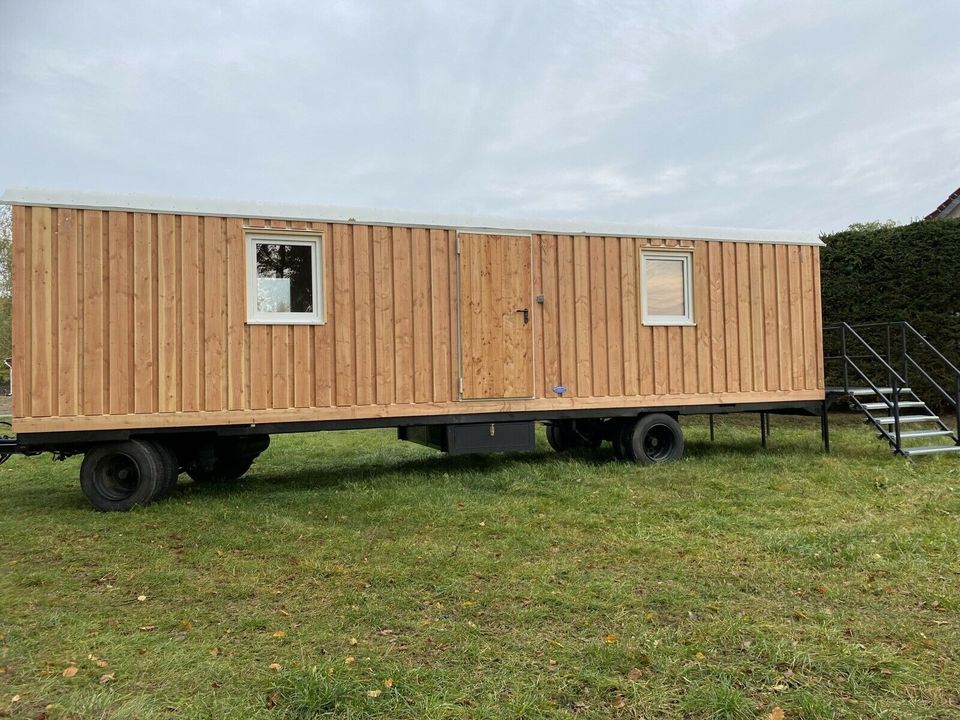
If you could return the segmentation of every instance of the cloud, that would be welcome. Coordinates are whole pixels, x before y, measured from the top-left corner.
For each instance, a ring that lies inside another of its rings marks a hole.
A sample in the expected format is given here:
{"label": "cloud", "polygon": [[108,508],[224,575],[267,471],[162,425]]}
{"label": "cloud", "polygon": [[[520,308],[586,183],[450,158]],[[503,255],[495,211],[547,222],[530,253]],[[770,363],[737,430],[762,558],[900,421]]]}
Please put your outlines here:
{"label": "cloud", "polygon": [[5,41],[0,46],[0,186],[28,185],[386,207],[603,220],[776,227],[832,230],[860,220],[924,215],[960,183],[960,75],[954,69],[960,5],[896,0],[781,4],[752,0],[652,2],[609,0],[454,3],[441,0],[303,3],[288,0],[223,3],[111,3],[7,3],[0,5]]}

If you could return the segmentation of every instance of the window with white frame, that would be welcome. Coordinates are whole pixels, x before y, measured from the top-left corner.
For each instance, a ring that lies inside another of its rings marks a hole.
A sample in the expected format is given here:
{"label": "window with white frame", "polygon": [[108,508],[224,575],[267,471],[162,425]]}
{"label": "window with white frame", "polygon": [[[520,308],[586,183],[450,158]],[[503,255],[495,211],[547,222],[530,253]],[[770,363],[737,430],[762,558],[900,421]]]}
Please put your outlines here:
{"label": "window with white frame", "polygon": [[272,234],[247,234],[248,296],[248,321],[252,323],[294,324],[319,324],[324,322],[322,283],[322,241],[321,236]]}
{"label": "window with white frame", "polygon": [[647,325],[694,325],[692,294],[692,254],[681,252],[643,252],[641,263],[641,298],[643,323]]}

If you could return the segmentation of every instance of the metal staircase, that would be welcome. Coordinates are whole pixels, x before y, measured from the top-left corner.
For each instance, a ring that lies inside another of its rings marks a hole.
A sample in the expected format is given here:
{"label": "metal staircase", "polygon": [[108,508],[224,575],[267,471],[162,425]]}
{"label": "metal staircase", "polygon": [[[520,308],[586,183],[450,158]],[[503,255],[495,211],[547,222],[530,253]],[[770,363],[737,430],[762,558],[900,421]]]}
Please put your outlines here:
{"label": "metal staircase", "polygon": [[[831,344],[835,353],[824,356],[831,377],[840,380],[840,386],[827,387],[828,402],[845,396],[865,415],[865,422],[873,426],[878,438],[887,440],[895,453],[911,458],[916,456],[960,452],[960,370],[907,322],[857,324],[838,323],[824,326],[825,348]],[[922,388],[925,395],[941,401],[943,407],[952,411],[956,424],[953,430],[911,387],[910,380]],[[926,369],[920,362],[935,366],[933,370]]]}

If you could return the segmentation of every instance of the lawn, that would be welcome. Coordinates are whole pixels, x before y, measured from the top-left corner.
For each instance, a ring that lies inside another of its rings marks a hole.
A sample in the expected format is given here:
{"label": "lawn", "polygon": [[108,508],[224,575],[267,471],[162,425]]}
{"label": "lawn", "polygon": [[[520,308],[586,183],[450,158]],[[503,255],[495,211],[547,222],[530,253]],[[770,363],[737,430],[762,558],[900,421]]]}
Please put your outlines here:
{"label": "lawn", "polygon": [[769,451],[760,450],[756,418],[718,419],[717,441],[710,444],[703,419],[686,421],[687,457],[671,466],[639,467],[614,461],[609,451],[561,457],[548,449],[542,436],[537,454],[454,459],[395,439],[387,430],[278,437],[243,481],[225,487],[182,484],[173,499],[126,514],[92,513],[77,486],[78,459],[13,458],[0,473],[0,714],[35,718],[731,718],[960,718],[960,458],[945,456],[906,461],[894,457],[854,418],[835,417],[832,455],[821,454],[817,420],[774,418]]}

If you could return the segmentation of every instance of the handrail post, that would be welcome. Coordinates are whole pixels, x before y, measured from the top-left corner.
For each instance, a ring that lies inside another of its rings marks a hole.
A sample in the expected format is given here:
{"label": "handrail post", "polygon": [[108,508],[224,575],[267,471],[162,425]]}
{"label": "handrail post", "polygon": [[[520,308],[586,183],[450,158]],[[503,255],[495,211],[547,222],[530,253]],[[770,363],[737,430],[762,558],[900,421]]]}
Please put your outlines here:
{"label": "handrail post", "polygon": [[905,321],[900,321],[901,329],[901,357],[903,369],[903,379],[905,383],[909,383],[908,375],[907,346],[907,325]]}
{"label": "handrail post", "polygon": [[896,443],[896,449],[898,453],[901,452],[901,432],[900,415],[899,396],[900,388],[898,382],[894,382],[891,386],[891,390],[893,394],[893,408],[894,430]]}
{"label": "handrail post", "polygon": [[954,395],[955,405],[956,433],[959,440],[960,438],[960,375],[955,375],[955,397]]}
{"label": "handrail post", "polygon": [[886,360],[891,369],[888,373],[888,384],[891,388],[893,385],[892,364],[893,366],[892,346],[891,335],[891,326],[889,323],[885,326],[886,342]]}
{"label": "handrail post", "polygon": [[848,394],[850,389],[848,375],[848,360],[846,345],[846,323],[842,323],[840,326],[841,334],[841,352],[843,371],[844,391]]}

